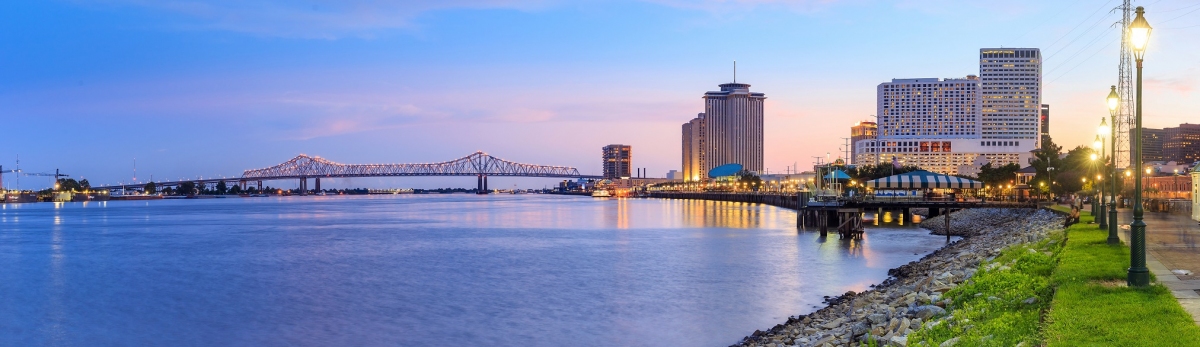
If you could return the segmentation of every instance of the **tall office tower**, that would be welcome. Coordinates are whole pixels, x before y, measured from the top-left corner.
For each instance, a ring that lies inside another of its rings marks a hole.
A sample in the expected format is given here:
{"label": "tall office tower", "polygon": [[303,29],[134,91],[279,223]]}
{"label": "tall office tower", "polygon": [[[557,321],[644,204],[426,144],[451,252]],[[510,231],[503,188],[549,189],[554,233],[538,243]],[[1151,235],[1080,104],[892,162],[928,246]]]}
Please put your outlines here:
{"label": "tall office tower", "polygon": [[1046,104],[1041,104],[1040,129],[1041,137],[1037,145],[1038,149],[1041,147],[1042,143],[1048,141],[1050,137],[1049,132],[1050,105]]}
{"label": "tall office tower", "polygon": [[1188,124],[1184,123],[1178,127],[1168,128],[1164,129],[1164,136],[1162,144],[1163,155],[1167,161],[1175,161],[1179,163],[1193,163],[1200,160],[1200,124]]}
{"label": "tall office tower", "polygon": [[705,104],[704,121],[702,172],[705,174],[713,167],[731,163],[741,164],[747,171],[763,171],[763,105],[766,98],[764,93],[749,92],[750,84],[732,82],[719,85],[721,91],[707,91],[703,97]]}
{"label": "tall office tower", "polygon": [[[875,139],[877,136],[877,124],[874,122],[859,122],[851,127],[851,153],[857,153],[857,143],[862,140],[871,139]],[[851,154],[851,163],[856,164],[864,164],[869,163],[874,164],[874,161],[866,162],[868,161],[859,162],[857,156]]]}
{"label": "tall office tower", "polygon": [[1019,143],[1018,150],[1034,150],[1041,135],[1039,117],[1041,102],[1041,63],[1040,50],[1035,48],[982,48],[980,52],[980,63],[981,95],[982,103],[980,125],[980,134],[983,140]]}
{"label": "tall office tower", "polygon": [[602,150],[603,156],[603,176],[608,179],[625,178],[632,177],[631,172],[631,146],[616,144],[604,146]]}
{"label": "tall office tower", "polygon": [[[1143,128],[1141,141],[1142,151],[1142,157],[1144,162],[1157,161],[1166,161],[1164,154],[1164,141],[1166,134],[1165,129],[1161,129]],[[1130,135],[1132,139],[1133,134]]]}
{"label": "tall office tower", "polygon": [[682,125],[682,174],[684,181],[692,182],[702,180],[707,175],[707,171],[702,172],[704,153],[704,113],[699,113],[697,117]]}

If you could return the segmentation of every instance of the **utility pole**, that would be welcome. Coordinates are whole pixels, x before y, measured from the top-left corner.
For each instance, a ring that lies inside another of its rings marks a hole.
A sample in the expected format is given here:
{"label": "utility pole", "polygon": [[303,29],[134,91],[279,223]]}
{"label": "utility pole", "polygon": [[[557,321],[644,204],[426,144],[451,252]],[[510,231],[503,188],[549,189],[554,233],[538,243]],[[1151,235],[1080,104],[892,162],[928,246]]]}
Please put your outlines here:
{"label": "utility pole", "polygon": [[852,162],[850,155],[852,154],[851,151],[851,138],[841,138],[845,140],[844,149],[843,147],[844,153],[843,160],[844,160],[848,163]]}
{"label": "utility pole", "polygon": [[1128,29],[1132,19],[1131,14],[1133,8],[1130,0],[1124,0],[1119,7],[1113,9],[1114,12],[1120,10],[1122,14],[1122,20],[1113,26],[1120,24],[1121,41],[1119,57],[1118,86],[1118,92],[1121,101],[1117,113],[1117,121],[1112,124],[1118,137],[1113,145],[1117,152],[1116,163],[1117,167],[1123,166],[1129,169],[1131,161],[1130,154],[1134,151],[1133,147],[1134,143],[1130,138],[1130,130],[1134,128],[1134,110],[1135,104],[1133,92],[1133,73],[1132,52],[1130,48]]}

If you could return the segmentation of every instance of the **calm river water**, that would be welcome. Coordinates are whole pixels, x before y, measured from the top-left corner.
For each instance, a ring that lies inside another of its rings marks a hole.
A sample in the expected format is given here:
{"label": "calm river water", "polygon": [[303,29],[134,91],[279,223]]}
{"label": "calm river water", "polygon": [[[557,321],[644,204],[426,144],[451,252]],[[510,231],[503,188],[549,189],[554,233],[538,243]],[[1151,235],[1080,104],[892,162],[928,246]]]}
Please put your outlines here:
{"label": "calm river water", "polygon": [[871,228],[863,241],[851,242],[795,230],[795,213],[770,206],[717,202],[534,195],[456,195],[248,198],[0,205],[0,346],[203,346],[416,346],[421,345],[724,346],[794,315],[813,311],[824,296],[863,289],[886,278],[888,269],[917,259],[943,245],[945,239],[911,227]]}

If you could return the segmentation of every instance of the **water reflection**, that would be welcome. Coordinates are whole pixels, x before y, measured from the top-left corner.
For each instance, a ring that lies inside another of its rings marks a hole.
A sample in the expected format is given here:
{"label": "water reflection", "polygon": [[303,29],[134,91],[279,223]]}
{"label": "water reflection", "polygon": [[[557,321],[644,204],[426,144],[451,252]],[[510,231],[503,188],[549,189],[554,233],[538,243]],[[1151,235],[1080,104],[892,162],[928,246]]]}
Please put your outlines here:
{"label": "water reflection", "polygon": [[430,345],[451,342],[469,345],[580,345],[585,346],[728,345],[754,330],[775,325],[792,315],[810,312],[824,295],[835,295],[884,280],[887,269],[912,261],[936,248],[942,239],[915,228],[886,223],[868,228],[863,240],[845,240],[796,229],[794,211],[756,204],[683,200],[615,199],[558,196],[468,195],[420,196],[391,196],[130,201],[88,204],[37,204],[0,210],[0,262],[13,265],[0,268],[0,331],[0,345]]}

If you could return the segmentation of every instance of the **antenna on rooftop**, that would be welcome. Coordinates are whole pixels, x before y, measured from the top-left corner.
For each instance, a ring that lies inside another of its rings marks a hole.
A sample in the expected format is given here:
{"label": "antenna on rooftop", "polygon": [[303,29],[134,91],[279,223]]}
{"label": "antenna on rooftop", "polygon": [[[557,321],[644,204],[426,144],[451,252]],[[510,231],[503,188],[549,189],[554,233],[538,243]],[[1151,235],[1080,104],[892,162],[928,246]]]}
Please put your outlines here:
{"label": "antenna on rooftop", "polygon": [[736,83],[736,60],[734,60],[733,63],[733,68],[734,66],[733,73],[733,82]]}

